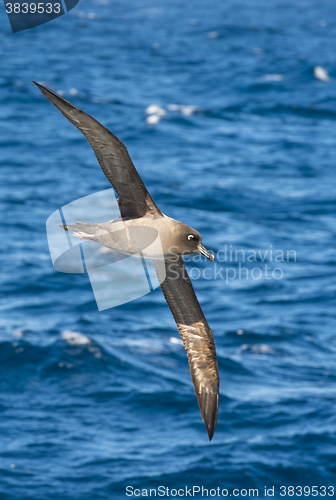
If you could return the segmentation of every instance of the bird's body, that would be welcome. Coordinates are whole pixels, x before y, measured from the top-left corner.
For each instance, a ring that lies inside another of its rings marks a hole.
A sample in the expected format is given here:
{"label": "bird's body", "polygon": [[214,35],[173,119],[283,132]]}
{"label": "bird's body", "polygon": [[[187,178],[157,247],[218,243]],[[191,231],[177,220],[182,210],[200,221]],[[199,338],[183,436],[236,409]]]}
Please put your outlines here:
{"label": "bird's body", "polygon": [[[186,248],[184,240],[190,241],[187,236],[192,236],[200,238],[199,232],[181,222],[161,214],[153,217],[148,216],[123,220],[121,217],[104,223],[94,223],[78,222],[74,225],[66,225],[61,227],[69,231],[73,231],[75,236],[82,240],[95,241],[111,249],[127,255],[133,255],[147,248],[146,257],[151,258],[161,258],[163,255],[168,257],[172,254],[183,255],[194,253],[195,248]],[[212,260],[212,255],[202,246],[202,253]],[[153,239],[159,237],[160,245],[155,245]]]}
{"label": "bird's body", "polygon": [[200,306],[185,268],[182,256],[186,254],[198,253],[206,256],[212,262],[215,257],[203,246],[201,236],[196,230],[181,222],[168,217],[161,212],[151,197],[133,164],[123,143],[101,124],[78,108],[48,89],[34,82],[45,97],[59,109],[67,119],[77,127],[85,136],[93,149],[103,171],[119,196],[118,204],[121,214],[120,218],[99,224],[83,222],[78,222],[74,225],[60,226],[66,230],[73,231],[74,235],[82,239],[97,242],[107,247],[127,255],[132,255],[145,252],[147,258],[153,259],[161,288],[174,318],[186,349],[192,378],[202,417],[211,441],[215,430],[218,412],[219,380],[216,352],[213,335]]}

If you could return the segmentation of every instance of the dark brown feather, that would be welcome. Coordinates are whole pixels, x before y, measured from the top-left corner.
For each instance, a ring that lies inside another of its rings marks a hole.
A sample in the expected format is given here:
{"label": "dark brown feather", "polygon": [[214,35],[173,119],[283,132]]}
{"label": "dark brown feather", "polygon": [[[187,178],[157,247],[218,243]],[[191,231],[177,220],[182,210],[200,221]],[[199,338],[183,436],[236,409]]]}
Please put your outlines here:
{"label": "dark brown feather", "polygon": [[162,214],[151,197],[133,164],[127,150],[126,146],[113,134],[96,120],[57,94],[37,83],[33,82],[47,99],[76,127],[82,132],[90,144],[104,173],[114,188],[120,198],[118,202],[121,215],[123,219],[134,218],[141,217],[145,215],[154,217]]}
{"label": "dark brown feather", "polygon": [[[165,257],[165,276],[160,276],[162,270],[160,265],[155,265],[162,290],[173,315],[187,352],[191,374],[202,417],[205,423],[210,441],[215,431],[218,413],[219,379],[215,346],[212,332],[204,316],[186,271],[182,257],[177,255],[170,258]],[[118,205],[123,219],[138,218],[145,216],[162,216],[161,212],[153,201],[132,162],[125,145],[107,129],[90,116],[55,93],[41,85],[33,82],[47,99],[58,108],[67,119],[81,131],[90,144],[104,173],[119,196]],[[70,226],[63,229],[74,230]]]}
{"label": "dark brown feather", "polygon": [[162,268],[156,264],[158,277],[164,296],[173,315],[187,353],[191,375],[199,405],[202,417],[205,423],[210,441],[215,431],[218,413],[219,385],[219,378],[216,352],[213,335],[198,301],[181,256],[174,256],[170,258],[165,257],[165,265],[166,277],[162,283]]}

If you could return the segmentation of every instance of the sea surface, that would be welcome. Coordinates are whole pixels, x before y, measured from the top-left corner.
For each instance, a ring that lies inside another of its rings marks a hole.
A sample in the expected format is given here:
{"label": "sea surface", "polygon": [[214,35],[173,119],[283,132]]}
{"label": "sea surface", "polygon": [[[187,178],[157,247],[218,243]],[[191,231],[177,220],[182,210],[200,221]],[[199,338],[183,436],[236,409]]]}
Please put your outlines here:
{"label": "sea surface", "polygon": [[[187,495],[185,488],[207,488],[209,498],[221,498],[223,494],[250,499],[249,489],[259,489],[259,497],[274,486],[274,498],[290,498],[293,487],[306,486],[300,497],[320,497],[331,498],[336,487],[336,217],[336,24],[334,0],[184,0],[83,0],[68,14],[42,26],[13,35],[3,5],[0,9],[0,224],[1,228],[0,343],[0,500],[117,500],[163,492],[166,498]],[[86,140],[38,91],[31,80],[43,83],[98,119],[124,142],[151,195],[163,212],[196,228],[203,235],[203,243],[217,255],[216,263],[187,261],[199,301],[215,336],[220,376],[220,407],[216,434],[209,444],[191,381],[186,355],[174,322],[160,289],[120,306],[99,312],[87,274],[62,274],[52,267],[46,232],[46,219],[55,211],[74,200],[111,188]]]}

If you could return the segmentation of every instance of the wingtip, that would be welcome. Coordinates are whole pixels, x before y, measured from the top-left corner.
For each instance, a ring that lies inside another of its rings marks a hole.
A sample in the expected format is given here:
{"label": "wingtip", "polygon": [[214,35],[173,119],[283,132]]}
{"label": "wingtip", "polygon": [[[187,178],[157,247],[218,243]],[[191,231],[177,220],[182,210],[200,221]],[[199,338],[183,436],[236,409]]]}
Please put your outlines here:
{"label": "wingtip", "polygon": [[217,419],[217,414],[216,417],[212,420],[209,422],[205,422],[206,429],[208,434],[209,441],[211,442],[212,439],[214,435],[216,427]]}
{"label": "wingtip", "polygon": [[44,87],[40,84],[34,81],[31,82],[41,90],[42,87],[44,90]]}
{"label": "wingtip", "polygon": [[[84,112],[68,101],[66,99],[55,92],[40,84],[34,81],[32,81],[37,87],[45,98],[55,106],[66,118],[84,133],[78,125],[78,120],[74,118],[70,113],[74,111],[79,114],[89,116]],[[95,122],[97,122],[91,117],[89,117]]]}
{"label": "wingtip", "polygon": [[61,97],[59,96],[46,87],[34,81],[31,82],[40,90],[40,91],[49,101],[51,96],[52,97],[54,96]]}
{"label": "wingtip", "polygon": [[218,393],[214,392],[215,393],[206,393],[205,391],[200,407],[201,411],[204,422],[208,435],[209,441],[211,441],[215,433],[218,415],[218,408],[219,402]]}
{"label": "wingtip", "polygon": [[209,428],[207,430],[209,441],[211,441],[215,433],[216,427],[216,422],[215,425],[213,425]]}

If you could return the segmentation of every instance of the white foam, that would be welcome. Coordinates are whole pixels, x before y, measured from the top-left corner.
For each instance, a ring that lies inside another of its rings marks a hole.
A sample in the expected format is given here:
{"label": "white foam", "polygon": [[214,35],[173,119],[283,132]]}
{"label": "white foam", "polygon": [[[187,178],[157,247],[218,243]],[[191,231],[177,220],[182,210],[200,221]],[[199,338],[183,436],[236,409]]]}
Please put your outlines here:
{"label": "white foam", "polygon": [[326,82],[330,81],[330,78],[328,72],[323,68],[319,66],[315,66],[317,67],[314,67],[314,76],[321,81]]}
{"label": "white foam", "polygon": [[241,346],[242,350],[248,350],[254,354],[275,354],[276,352],[271,346],[264,344],[255,344],[251,345],[247,344],[244,344]]}
{"label": "white foam", "polygon": [[283,75],[279,74],[266,74],[264,77],[265,80],[268,81],[282,81],[284,79]]}
{"label": "white foam", "polygon": [[147,123],[151,124],[155,124],[159,122],[160,120],[160,116],[156,114],[155,114],[148,116],[146,119]]}
{"label": "white foam", "polygon": [[89,338],[79,332],[77,332],[69,330],[64,330],[61,334],[62,339],[66,341],[69,345],[86,345],[90,343],[91,342]]}
{"label": "white foam", "polygon": [[189,105],[185,105],[169,104],[168,107],[169,110],[178,112],[179,111],[183,114],[187,116],[191,115],[200,108],[196,107],[198,106]]}
{"label": "white foam", "polygon": [[71,88],[69,92],[71,96],[72,95],[74,96],[78,94],[78,90],[75,88]]}
{"label": "white foam", "polygon": [[174,337],[170,337],[169,341],[173,344],[176,344],[183,345],[183,343],[181,339]]}
{"label": "white foam", "polygon": [[253,345],[251,349],[253,353],[260,354],[275,354],[276,351],[270,346],[265,344],[255,344],[257,345]]}
{"label": "white foam", "polygon": [[150,115],[155,114],[159,116],[164,116],[166,115],[166,111],[161,107],[159,105],[153,104],[149,106],[145,109],[146,114]]}
{"label": "white foam", "polygon": [[220,35],[218,31],[210,31],[212,32],[208,32],[207,35],[208,38],[213,39],[218,38]]}
{"label": "white foam", "polygon": [[181,113],[187,116],[192,115],[198,108],[195,106],[190,105],[188,106],[182,106],[184,105],[180,106]]}
{"label": "white foam", "polygon": [[16,338],[22,338],[24,334],[24,330],[22,329],[17,329],[13,332],[13,336]]}
{"label": "white foam", "polygon": [[98,17],[96,13],[92,12],[86,13],[81,11],[79,12],[75,12],[71,15],[75,15],[75,16],[80,18],[81,19],[96,19]]}

